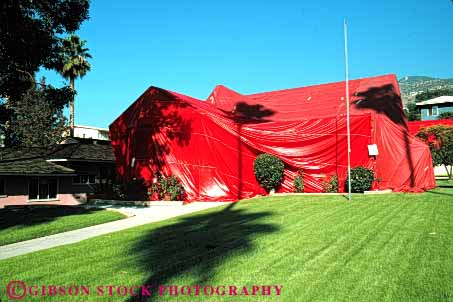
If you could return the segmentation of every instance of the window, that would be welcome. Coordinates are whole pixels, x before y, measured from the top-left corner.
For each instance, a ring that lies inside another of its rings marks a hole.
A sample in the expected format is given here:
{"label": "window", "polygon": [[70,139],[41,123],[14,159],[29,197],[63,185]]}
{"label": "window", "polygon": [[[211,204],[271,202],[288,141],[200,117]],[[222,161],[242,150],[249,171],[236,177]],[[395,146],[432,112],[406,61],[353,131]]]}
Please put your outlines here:
{"label": "window", "polygon": [[85,174],[81,175],[75,176],[73,178],[73,184],[95,184],[96,182],[96,175],[92,174]]}
{"label": "window", "polygon": [[88,183],[90,183],[94,184],[95,183],[95,179],[96,179],[95,175],[89,175],[88,178]]}
{"label": "window", "polygon": [[6,190],[5,181],[4,179],[0,179],[0,197],[2,196],[6,196]]}
{"label": "window", "polygon": [[100,170],[99,178],[98,182],[101,183],[105,184],[108,183],[112,183],[115,178],[115,172],[113,168],[101,167]]}
{"label": "window", "polygon": [[105,140],[109,140],[109,137],[108,132],[101,131],[99,132],[98,133],[98,139]]}
{"label": "window", "polygon": [[112,174],[110,169],[108,168],[100,168],[100,179],[106,179],[111,177],[111,173]]}
{"label": "window", "polygon": [[81,175],[80,178],[80,183],[86,184],[87,182],[88,184],[88,179],[89,181],[88,175]]}
{"label": "window", "polygon": [[432,108],[432,112],[434,116],[435,116],[439,115],[438,110],[438,106],[433,106]]}
{"label": "window", "polygon": [[438,114],[438,106],[433,106],[429,108],[428,112],[428,116],[437,116]]}
{"label": "window", "polygon": [[29,200],[48,200],[57,199],[58,189],[58,183],[57,179],[50,179],[36,178],[30,180],[29,185]]}

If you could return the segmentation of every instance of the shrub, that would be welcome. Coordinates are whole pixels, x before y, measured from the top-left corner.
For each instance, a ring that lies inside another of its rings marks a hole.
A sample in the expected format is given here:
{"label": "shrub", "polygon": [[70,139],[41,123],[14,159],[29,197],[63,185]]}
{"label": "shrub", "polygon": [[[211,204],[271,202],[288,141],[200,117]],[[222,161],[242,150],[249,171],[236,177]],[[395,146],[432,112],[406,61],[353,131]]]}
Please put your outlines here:
{"label": "shrub", "polygon": [[329,177],[322,183],[322,187],[323,186],[325,192],[330,193],[337,193],[338,191],[339,186],[338,183],[338,179],[337,175],[333,175]]}
{"label": "shrub", "polygon": [[300,173],[295,177],[294,182],[294,192],[297,193],[303,193],[304,191],[304,183],[303,174],[302,172],[298,172]]}
{"label": "shrub", "polygon": [[415,135],[420,139],[429,145],[432,157],[433,165],[443,165],[445,168],[449,179],[453,179],[453,167],[453,126],[445,125],[435,125],[427,128],[423,128]]}
{"label": "shrub", "polygon": [[256,178],[262,187],[269,191],[278,187],[283,180],[284,164],[280,159],[273,155],[267,153],[258,155],[254,162],[254,171]]}
{"label": "shrub", "polygon": [[94,194],[95,198],[101,198],[119,200],[128,200],[130,201],[147,200],[148,196],[147,191],[147,187],[145,183],[142,179],[137,179],[135,178],[129,181],[126,181],[119,179],[110,180],[104,183],[99,183],[94,186]]}
{"label": "shrub", "polygon": [[447,118],[453,119],[453,112],[443,112],[439,115],[439,119],[449,119]]}
{"label": "shrub", "polygon": [[[373,181],[374,181],[375,177],[374,178],[374,173],[372,170],[365,167],[356,167],[352,169],[351,170],[351,191],[354,193],[362,193],[371,189]],[[347,177],[345,184],[345,190],[347,193],[348,189],[348,179]]]}
{"label": "shrub", "polygon": [[177,177],[173,175],[167,177],[160,175],[157,180],[157,182],[152,184],[149,191],[149,195],[156,193],[160,199],[165,199],[167,198],[171,200],[181,200],[184,193],[184,189],[181,183]]}
{"label": "shrub", "polygon": [[123,183],[117,182],[113,184],[112,185],[112,199],[121,200],[126,200],[127,198],[126,185]]}

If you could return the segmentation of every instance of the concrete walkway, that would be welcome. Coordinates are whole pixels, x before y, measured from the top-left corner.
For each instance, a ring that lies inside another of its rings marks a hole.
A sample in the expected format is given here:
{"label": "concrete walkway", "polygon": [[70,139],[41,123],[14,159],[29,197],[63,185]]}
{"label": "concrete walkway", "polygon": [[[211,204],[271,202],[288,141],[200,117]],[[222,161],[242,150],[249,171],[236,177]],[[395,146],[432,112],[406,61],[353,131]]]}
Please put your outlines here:
{"label": "concrete walkway", "polygon": [[[131,217],[120,220],[98,225],[48,236],[25,241],[3,246],[0,246],[0,260],[37,251],[73,243],[79,242],[86,239],[101,235],[115,232],[150,223],[164,220],[178,216],[203,210],[227,204],[226,202],[195,202],[187,205],[158,205],[145,208],[123,207],[114,207],[114,209],[124,213]],[[107,205],[105,208],[109,208]]]}

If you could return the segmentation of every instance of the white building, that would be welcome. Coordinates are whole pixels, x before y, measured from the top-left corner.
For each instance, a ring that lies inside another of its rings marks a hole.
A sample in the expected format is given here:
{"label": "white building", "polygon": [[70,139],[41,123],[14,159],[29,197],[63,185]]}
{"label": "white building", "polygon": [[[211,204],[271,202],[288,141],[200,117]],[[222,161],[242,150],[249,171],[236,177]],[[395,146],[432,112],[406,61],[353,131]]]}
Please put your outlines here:
{"label": "white building", "polygon": [[107,128],[101,128],[89,126],[79,125],[75,125],[74,128],[74,137],[84,138],[88,138],[100,140],[109,140],[109,129]]}

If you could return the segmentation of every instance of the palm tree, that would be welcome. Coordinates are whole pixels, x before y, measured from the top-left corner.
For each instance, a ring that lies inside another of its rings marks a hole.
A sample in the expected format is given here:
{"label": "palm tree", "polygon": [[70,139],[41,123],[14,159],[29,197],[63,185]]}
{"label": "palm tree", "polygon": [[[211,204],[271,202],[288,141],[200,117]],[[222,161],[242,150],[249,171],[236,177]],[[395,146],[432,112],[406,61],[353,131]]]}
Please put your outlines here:
{"label": "palm tree", "polygon": [[72,97],[70,101],[70,122],[71,136],[73,136],[74,126],[74,87],[75,89],[74,83],[76,78],[82,78],[92,68],[87,59],[93,57],[88,53],[89,49],[84,47],[87,41],[81,40],[79,36],[74,35],[70,35],[70,36],[62,40],[62,58],[60,66],[57,71],[66,79],[69,79],[70,83],[70,87],[73,93]]}

